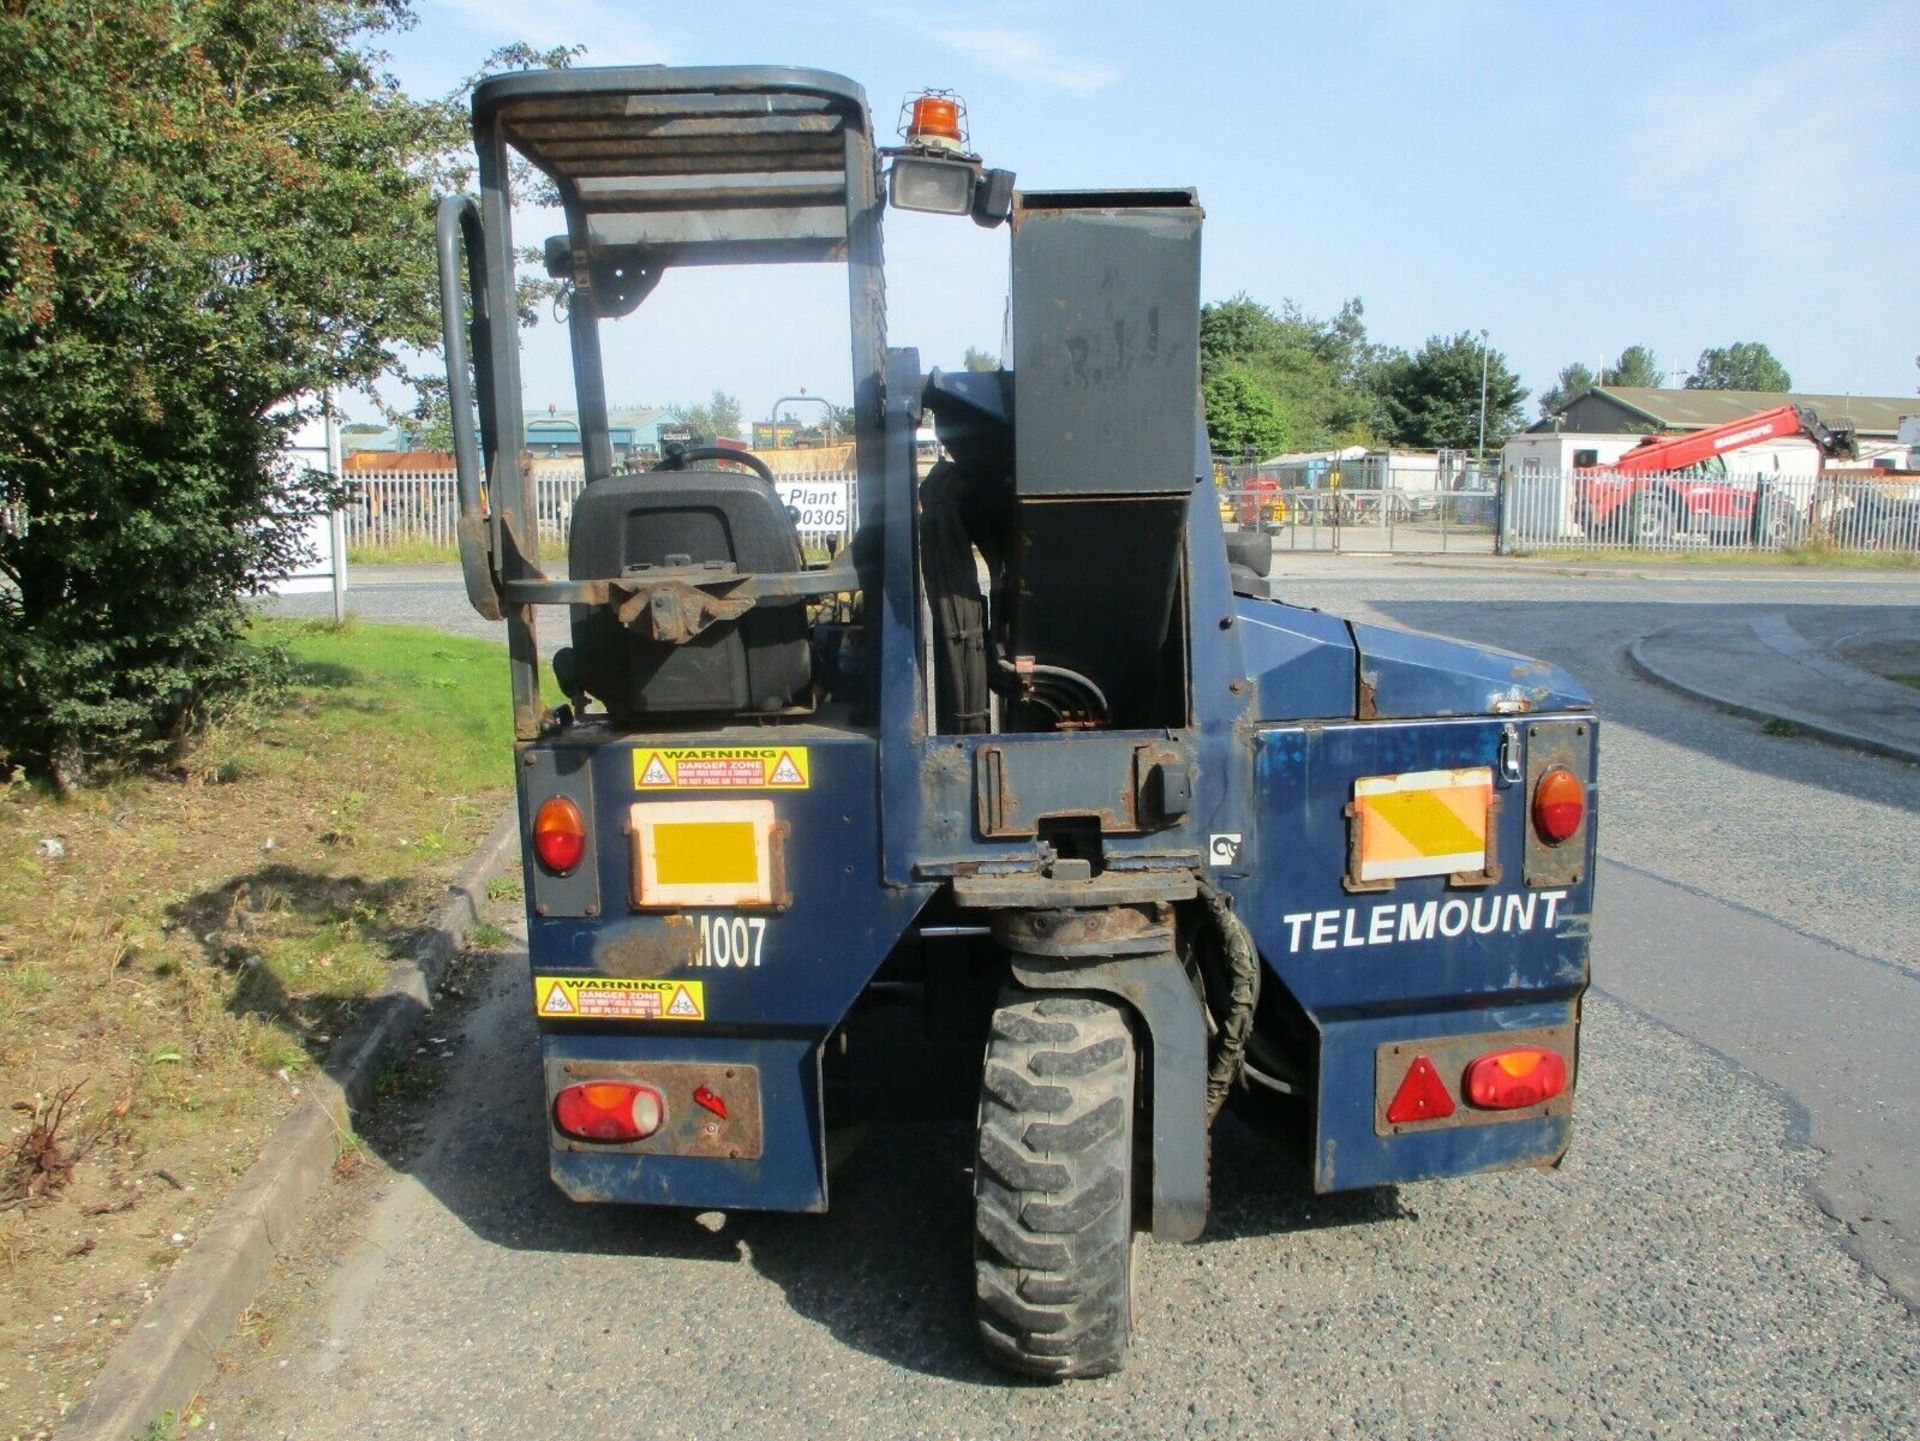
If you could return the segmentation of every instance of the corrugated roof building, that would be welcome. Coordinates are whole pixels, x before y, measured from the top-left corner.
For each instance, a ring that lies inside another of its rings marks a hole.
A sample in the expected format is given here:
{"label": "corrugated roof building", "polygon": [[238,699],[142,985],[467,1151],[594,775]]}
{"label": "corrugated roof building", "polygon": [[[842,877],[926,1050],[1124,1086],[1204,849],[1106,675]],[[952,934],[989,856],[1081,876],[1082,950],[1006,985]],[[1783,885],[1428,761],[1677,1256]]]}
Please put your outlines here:
{"label": "corrugated roof building", "polygon": [[1597,387],[1583,393],[1558,412],[1528,428],[1537,432],[1563,431],[1590,434],[1683,433],[1725,423],[1785,404],[1809,405],[1829,427],[1852,427],[1862,440],[1893,440],[1903,419],[1920,412],[1920,398],[1698,389],[1666,389],[1627,387]]}

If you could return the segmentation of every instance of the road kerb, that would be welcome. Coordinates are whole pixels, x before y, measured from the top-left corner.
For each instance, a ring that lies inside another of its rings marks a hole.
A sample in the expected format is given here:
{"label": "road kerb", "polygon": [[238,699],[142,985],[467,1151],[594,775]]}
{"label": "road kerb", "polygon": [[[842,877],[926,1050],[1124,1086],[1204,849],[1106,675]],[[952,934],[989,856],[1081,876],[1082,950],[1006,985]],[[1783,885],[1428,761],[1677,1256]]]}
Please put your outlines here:
{"label": "road kerb", "polygon": [[1663,630],[1640,637],[1627,646],[1627,657],[1632,668],[1644,678],[1680,694],[1762,723],[1772,720],[1787,721],[1812,737],[1834,744],[1913,764],[1920,764],[1920,747],[1871,737],[1828,720],[1787,707],[1776,706],[1764,707],[1682,678],[1649,659],[1643,649],[1645,643],[1667,633]]}
{"label": "road kerb", "polygon": [[510,806],[437,906],[412,954],[394,965],[385,986],[329,1051],[328,1060],[201,1236],[184,1255],[56,1432],[56,1441],[122,1441],[143,1434],[157,1418],[190,1403],[264,1281],[268,1270],[352,1133],[352,1109],[365,1103],[380,1065],[403,1046],[432,1005],[432,993],[479,920],[488,884],[518,854],[518,813]]}

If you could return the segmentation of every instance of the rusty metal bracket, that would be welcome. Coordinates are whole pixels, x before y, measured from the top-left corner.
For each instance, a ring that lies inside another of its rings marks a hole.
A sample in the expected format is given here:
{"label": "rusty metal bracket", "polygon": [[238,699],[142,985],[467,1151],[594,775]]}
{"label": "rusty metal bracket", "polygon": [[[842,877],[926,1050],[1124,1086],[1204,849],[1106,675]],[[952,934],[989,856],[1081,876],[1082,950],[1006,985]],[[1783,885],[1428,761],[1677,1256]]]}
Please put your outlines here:
{"label": "rusty metal bracket", "polygon": [[952,882],[955,902],[963,908],[997,910],[1008,909],[1068,911],[1162,901],[1190,900],[1198,894],[1198,882],[1192,869],[1110,871],[1082,879],[1067,879],[1032,873],[956,876]]}
{"label": "rusty metal bracket", "polygon": [[1173,909],[1162,902],[1082,910],[1004,910],[995,913],[990,924],[994,939],[1009,950],[1035,956],[1107,959],[1124,955],[1155,954],[1173,950]]}
{"label": "rusty metal bracket", "polygon": [[609,599],[622,626],[643,632],[657,642],[673,645],[688,643],[717,622],[737,620],[757,603],[750,595],[718,595],[680,579],[667,579],[636,584],[617,582],[609,584]]}
{"label": "rusty metal bracket", "polygon": [[[719,1160],[758,1161],[764,1152],[762,1089],[759,1067],[750,1064],[717,1061],[699,1062],[568,1060],[548,1059],[545,1064],[547,1093],[550,1098],[566,1085],[595,1080],[621,1080],[653,1087],[664,1102],[663,1125],[651,1136],[628,1143],[582,1142],[561,1133],[548,1115],[550,1143],[557,1150],[688,1156]],[[721,1101],[719,1110],[695,1103],[694,1096],[705,1090]]]}
{"label": "rusty metal bracket", "polygon": [[[1496,792],[1490,796],[1486,832],[1486,864],[1481,870],[1455,872],[1446,876],[1446,885],[1458,889],[1482,889],[1499,884],[1504,874],[1500,857],[1501,817],[1504,798]],[[1348,829],[1348,866],[1341,878],[1342,888],[1349,894],[1374,894],[1394,891],[1398,883],[1393,879],[1360,880],[1362,827],[1357,803],[1349,802],[1342,810]]]}
{"label": "rusty metal bracket", "polygon": [[[1577,1028],[1570,1023],[1556,1026],[1461,1036],[1443,1036],[1383,1044],[1376,1047],[1374,1133],[1383,1137],[1411,1132],[1569,1116],[1572,1109],[1577,1062]],[[1559,1096],[1534,1106],[1509,1110],[1486,1110],[1473,1107],[1463,1095],[1464,1075],[1471,1062],[1492,1049],[1531,1046],[1557,1051],[1568,1063],[1569,1084]],[[1425,1055],[1457,1104],[1454,1113],[1444,1118],[1398,1123],[1387,1120],[1387,1111],[1414,1057]]]}
{"label": "rusty metal bracket", "polygon": [[714,574],[705,568],[692,568],[678,576],[663,569],[651,572],[651,578],[639,577],[587,580],[556,580],[538,574],[502,580],[502,591],[508,603],[532,605],[600,605],[618,602],[615,593],[667,579],[690,579],[689,583],[723,586],[731,597],[749,597],[761,604],[788,603],[857,592],[863,587],[849,552],[844,552],[821,569],[787,573]]}

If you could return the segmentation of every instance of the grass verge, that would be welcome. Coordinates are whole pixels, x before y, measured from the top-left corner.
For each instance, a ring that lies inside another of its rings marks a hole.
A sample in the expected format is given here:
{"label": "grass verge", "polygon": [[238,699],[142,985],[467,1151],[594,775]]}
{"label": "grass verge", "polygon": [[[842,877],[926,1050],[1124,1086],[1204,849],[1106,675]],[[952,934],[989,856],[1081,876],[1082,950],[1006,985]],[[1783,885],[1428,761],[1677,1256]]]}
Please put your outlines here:
{"label": "grass verge", "polygon": [[460,558],[457,545],[427,541],[410,541],[376,546],[349,546],[347,552],[349,567],[447,564],[459,564]]}
{"label": "grass verge", "polygon": [[284,707],[230,718],[205,736],[171,776],[126,781],[64,801],[16,781],[0,794],[0,1104],[15,1108],[0,1146],[0,1315],[0,1437],[46,1434],[252,1159],[331,1042],[413,939],[444,887],[497,817],[511,780],[505,654],[499,647],[419,629],[274,621],[258,625],[253,643],[281,645],[294,661],[294,685]]}

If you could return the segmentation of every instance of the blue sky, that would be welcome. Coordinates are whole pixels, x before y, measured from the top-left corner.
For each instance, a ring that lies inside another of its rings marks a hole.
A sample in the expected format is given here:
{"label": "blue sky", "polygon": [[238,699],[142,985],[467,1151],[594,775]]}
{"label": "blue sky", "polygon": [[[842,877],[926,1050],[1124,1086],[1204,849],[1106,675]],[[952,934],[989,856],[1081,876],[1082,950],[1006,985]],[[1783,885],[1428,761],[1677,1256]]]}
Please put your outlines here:
{"label": "blue sky", "polygon": [[[607,0],[417,0],[420,27],[391,41],[392,69],[417,94],[449,91],[493,47],[511,40],[589,46],[583,64],[795,64],[838,70],[864,85],[884,137],[905,94],[931,85],[959,90],[969,107],[974,148],[1033,188],[1192,184],[1207,211],[1202,297],[1294,301],[1318,316],[1359,295],[1374,339],[1415,349],[1431,334],[1485,328],[1536,394],[1571,359],[1596,364],[1634,343],[1649,345],[1667,370],[1688,370],[1704,347],[1764,340],[1805,391],[1913,395],[1920,386],[1920,115],[1920,3],[1554,5],[1503,0],[1355,5],[1188,3],[886,5],[850,0],[653,7]],[[636,318],[609,331],[610,400],[620,404],[700,400],[717,386],[738,395],[749,418],[799,387],[843,401],[848,391],[843,273],[827,267],[672,272]],[[1005,231],[892,212],[888,224],[890,342],[919,347],[924,365],[957,365],[968,344],[998,352],[1005,290]],[[528,335],[524,377],[530,409],[572,405],[563,333],[549,323]],[[529,216],[522,243],[556,227]]]}

